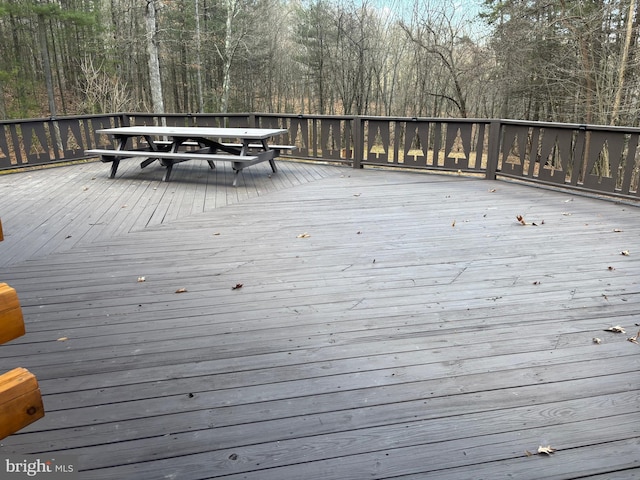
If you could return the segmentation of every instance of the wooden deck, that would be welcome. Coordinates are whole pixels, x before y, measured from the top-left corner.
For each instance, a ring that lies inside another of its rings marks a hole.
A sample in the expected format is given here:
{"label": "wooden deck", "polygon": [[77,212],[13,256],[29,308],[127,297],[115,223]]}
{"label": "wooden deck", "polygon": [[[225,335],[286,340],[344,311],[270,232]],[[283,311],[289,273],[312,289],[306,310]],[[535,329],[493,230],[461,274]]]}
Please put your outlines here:
{"label": "wooden deck", "polygon": [[[176,167],[174,181],[162,185],[159,172],[123,168],[116,180],[107,179],[107,166],[97,163],[0,176],[0,212],[7,240],[0,244],[0,279],[18,290],[29,332],[20,339],[0,347],[0,372],[21,365],[37,375],[44,398],[46,417],[1,442],[0,455],[37,453],[77,455],[81,479],[425,479],[640,479],[640,346],[626,340],[640,330],[640,208],[515,184],[460,177],[279,162],[281,171],[269,178],[267,165],[248,168],[238,189],[230,188],[231,173],[195,164]],[[552,456],[535,454],[539,445],[558,449]],[[626,335],[602,331],[615,324],[625,327]]]}

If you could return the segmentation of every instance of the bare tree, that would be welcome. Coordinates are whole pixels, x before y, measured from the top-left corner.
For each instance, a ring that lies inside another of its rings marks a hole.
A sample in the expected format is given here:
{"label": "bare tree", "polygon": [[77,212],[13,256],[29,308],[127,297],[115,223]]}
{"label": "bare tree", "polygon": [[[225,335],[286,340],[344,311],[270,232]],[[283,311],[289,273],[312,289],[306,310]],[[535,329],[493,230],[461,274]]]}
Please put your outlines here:
{"label": "bare tree", "polygon": [[107,113],[125,111],[130,110],[133,106],[133,102],[131,91],[126,83],[117,75],[110,75],[105,72],[102,65],[95,66],[92,58],[86,55],[80,65],[84,79],[81,89],[85,100],[82,105],[85,112],[90,113]]}
{"label": "bare tree", "polygon": [[467,93],[465,89],[465,81],[469,72],[469,56],[464,47],[469,44],[469,38],[465,28],[468,22],[464,15],[457,15],[454,8],[446,8],[441,4],[437,7],[432,4],[424,4],[416,0],[412,20],[410,25],[401,20],[400,25],[410,40],[417,45],[427,54],[436,58],[444,68],[450,82],[450,88],[443,88],[442,84],[437,91],[433,90],[430,94],[445,99],[453,104],[461,117],[468,117],[467,100]]}

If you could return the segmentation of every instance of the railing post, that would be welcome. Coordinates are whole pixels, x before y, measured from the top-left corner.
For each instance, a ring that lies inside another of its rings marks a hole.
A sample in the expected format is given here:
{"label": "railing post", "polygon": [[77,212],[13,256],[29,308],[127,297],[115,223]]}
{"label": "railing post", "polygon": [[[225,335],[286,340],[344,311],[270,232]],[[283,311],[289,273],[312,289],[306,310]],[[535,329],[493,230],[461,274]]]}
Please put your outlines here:
{"label": "railing post", "polygon": [[496,177],[496,173],[499,160],[500,148],[501,120],[492,120],[490,123],[489,139],[488,141],[487,156],[486,179],[494,180]]}
{"label": "railing post", "polygon": [[120,115],[120,119],[121,125],[119,126],[127,127],[125,126],[130,126],[130,116],[126,113],[121,113]]}
{"label": "railing post", "polygon": [[352,118],[353,124],[353,136],[354,146],[353,144],[354,153],[353,168],[358,169],[363,168],[362,163],[364,156],[364,130],[362,126],[362,120],[360,116],[356,116]]}

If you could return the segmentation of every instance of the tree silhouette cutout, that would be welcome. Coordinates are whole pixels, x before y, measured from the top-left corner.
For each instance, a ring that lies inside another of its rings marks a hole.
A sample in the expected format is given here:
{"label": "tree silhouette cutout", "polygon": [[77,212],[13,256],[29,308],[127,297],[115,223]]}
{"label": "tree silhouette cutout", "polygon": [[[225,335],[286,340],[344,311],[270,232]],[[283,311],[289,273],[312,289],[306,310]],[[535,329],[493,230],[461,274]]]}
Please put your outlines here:
{"label": "tree silhouette cutout", "polygon": [[466,152],[460,129],[457,129],[456,137],[454,139],[449,151],[447,155],[448,158],[467,159],[468,157],[468,152]]}
{"label": "tree silhouette cutout", "polygon": [[385,154],[386,152],[380,129],[379,126],[376,130],[376,135],[375,135],[373,144],[369,150],[369,154],[370,153],[376,154],[376,157],[378,157]]}

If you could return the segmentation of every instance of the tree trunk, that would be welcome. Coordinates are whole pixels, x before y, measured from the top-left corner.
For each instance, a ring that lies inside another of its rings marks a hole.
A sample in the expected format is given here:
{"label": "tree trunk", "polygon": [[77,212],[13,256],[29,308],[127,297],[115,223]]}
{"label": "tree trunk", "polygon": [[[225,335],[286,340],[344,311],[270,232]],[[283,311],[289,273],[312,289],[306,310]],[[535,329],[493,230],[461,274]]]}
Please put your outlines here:
{"label": "tree trunk", "polygon": [[635,7],[635,0],[630,0],[625,37],[622,54],[619,67],[617,87],[612,108],[612,112],[610,121],[610,125],[616,125],[619,119],[619,113],[622,100],[622,96],[625,83],[626,71],[629,55],[634,23],[633,19]]}
{"label": "tree trunk", "polygon": [[196,72],[197,94],[197,98],[198,112],[202,113],[204,110],[204,100],[203,89],[202,72],[201,43],[201,33],[199,9],[199,0],[195,0],[195,29],[196,51]]}
{"label": "tree trunk", "polygon": [[38,14],[37,18],[38,22],[38,34],[45,78],[50,114],[53,118],[57,115],[54,92],[53,77],[51,69],[50,60],[46,37],[44,16],[42,14]]}
{"label": "tree trunk", "polygon": [[224,48],[223,61],[223,77],[221,101],[221,113],[228,113],[229,100],[231,84],[231,77],[230,72],[234,54],[235,47],[233,44],[233,18],[234,18],[237,6],[237,0],[226,0],[225,5],[227,10]]}
{"label": "tree trunk", "polygon": [[160,71],[160,67],[158,51],[157,30],[157,14],[155,0],[147,0],[147,4],[145,14],[147,40],[148,62],[153,113],[164,114],[164,108],[162,86]]}

